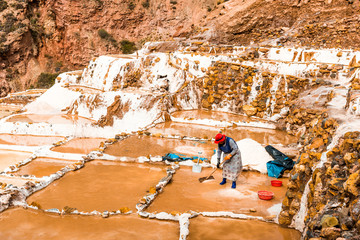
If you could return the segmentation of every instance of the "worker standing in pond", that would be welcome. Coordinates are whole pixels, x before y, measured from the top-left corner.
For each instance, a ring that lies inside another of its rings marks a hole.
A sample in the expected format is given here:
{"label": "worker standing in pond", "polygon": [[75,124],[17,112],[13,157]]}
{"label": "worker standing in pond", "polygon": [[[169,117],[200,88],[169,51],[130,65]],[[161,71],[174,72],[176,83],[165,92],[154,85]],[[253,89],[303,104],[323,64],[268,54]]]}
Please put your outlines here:
{"label": "worker standing in pond", "polygon": [[226,183],[227,179],[233,182],[231,188],[236,188],[236,181],[242,170],[242,163],[240,151],[238,147],[236,142],[232,138],[228,137],[220,133],[215,136],[214,144],[218,144],[217,159],[217,168],[220,168],[220,162],[221,154],[224,153],[223,174],[222,172],[223,179],[220,185],[224,185]]}

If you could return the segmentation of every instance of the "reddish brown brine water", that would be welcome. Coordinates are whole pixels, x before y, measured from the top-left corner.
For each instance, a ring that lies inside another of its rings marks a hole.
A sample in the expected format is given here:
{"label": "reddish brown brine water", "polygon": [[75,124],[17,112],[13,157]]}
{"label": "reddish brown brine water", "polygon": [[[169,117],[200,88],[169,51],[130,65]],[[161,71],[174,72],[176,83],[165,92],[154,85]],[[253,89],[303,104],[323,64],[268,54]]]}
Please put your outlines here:
{"label": "reddish brown brine water", "polygon": [[291,240],[300,239],[300,233],[292,229],[283,228],[275,224],[267,223],[256,221],[242,220],[219,218],[211,218],[197,217],[190,220],[190,228],[189,226],[190,233],[187,239],[192,240],[204,240],[202,239],[211,240],[232,240],[236,239],[247,240]]}
{"label": "reddish brown brine water", "polygon": [[33,154],[29,152],[23,152],[8,150],[0,150],[0,172],[5,170],[7,168],[12,165],[15,165],[25,160],[31,156]]}
{"label": "reddish brown brine water", "polygon": [[31,175],[36,177],[39,178],[53,174],[60,170],[66,166],[71,164],[74,162],[64,160],[48,158],[41,158],[41,157],[33,160],[29,163],[25,165],[20,167],[20,170],[14,173],[15,175],[22,176]]}
{"label": "reddish brown brine water", "polygon": [[[268,216],[273,214],[267,210],[276,204],[281,203],[285,195],[286,189],[287,179],[282,179],[284,186],[280,187],[272,187],[270,181],[274,179],[266,175],[254,172],[243,172],[238,179],[236,189],[231,189],[231,181],[222,186],[218,184],[222,179],[221,171],[219,170],[214,173],[215,180],[208,180],[201,183],[197,180],[201,177],[208,176],[214,169],[203,168],[201,173],[194,173],[190,167],[182,167],[176,173],[172,181],[148,209],[149,212],[169,212],[173,211],[184,212],[191,210],[199,212],[208,211],[212,212],[217,211],[228,211],[242,213],[249,213],[249,209],[255,209],[256,213],[250,213],[253,215]],[[259,200],[257,193],[261,190],[273,191],[276,197],[270,201]]]}
{"label": "reddish brown brine water", "polygon": [[65,139],[64,137],[43,136],[24,135],[4,134],[0,134],[0,144],[14,145],[35,146],[50,145],[57,142],[61,141]]}
{"label": "reddish brown brine water", "polygon": [[60,181],[56,181],[48,187],[32,195],[28,200],[29,204],[34,201],[40,204],[43,209],[57,208],[62,209],[66,206],[76,208],[80,211],[86,211],[90,212],[95,210],[100,211],[116,211],[123,207],[127,207],[136,212],[135,206],[151,187],[155,187],[159,180],[166,176],[165,165],[157,165],[122,163],[102,161],[94,161],[86,164],[86,167],[75,172],[71,172],[65,175]]}
{"label": "reddish brown brine water", "polygon": [[11,122],[17,122],[38,123],[59,124],[90,124],[94,122],[94,121],[89,119],[77,116],[69,115],[49,115],[43,114],[45,115],[28,114],[24,114],[22,115],[17,115],[13,117],[11,117],[6,121]]}
{"label": "reddish brown brine water", "polygon": [[21,208],[7,210],[0,214],[0,239],[7,239],[49,240],[47,239],[58,240],[68,239],[77,240],[96,240],[100,239],[104,240],[125,239],[143,240],[144,239],[179,239],[179,226],[177,222],[143,219],[136,214],[115,216],[105,219],[99,216],[88,216],[68,215],[62,216],[29,209],[25,210]]}
{"label": "reddish brown brine water", "polygon": [[296,137],[290,135],[283,131],[271,129],[258,128],[252,127],[230,127],[224,128],[195,124],[183,123],[169,122],[165,122],[167,123],[162,123],[149,130],[152,134],[161,134],[165,136],[171,135],[184,136],[188,136],[195,137],[203,139],[209,139],[214,138],[216,134],[220,131],[224,134],[231,137],[237,141],[246,138],[250,138],[262,144],[268,145],[269,144],[281,144],[286,145],[298,142],[297,141]]}
{"label": "reddish brown brine water", "polygon": [[[263,145],[276,144],[286,153],[297,154],[297,150],[291,147],[297,139],[279,130],[233,126],[224,128],[186,123],[166,122],[145,131],[143,135],[133,135],[107,147],[103,153],[113,155],[107,160],[97,160],[86,162],[84,167],[76,171],[71,171],[26,199],[27,204],[35,203],[41,208],[37,210],[18,208],[12,208],[0,213],[0,239],[72,239],[76,240],[85,239],[179,239],[180,233],[179,221],[168,221],[139,217],[136,206],[167,174],[166,169],[170,167],[162,162],[139,163],[131,161],[145,157],[152,159],[156,156],[163,156],[169,152],[183,154],[190,157],[202,152],[202,157],[210,158],[218,146],[211,141],[205,140],[213,138],[220,130],[237,141],[248,137]],[[181,166],[176,171],[171,181],[145,210],[151,213],[184,213],[189,211],[204,212],[217,212],[224,211],[271,218],[278,212],[285,195],[288,179],[284,178],[282,187],[272,187],[270,181],[274,179],[256,172],[243,172],[238,179],[236,189],[231,189],[231,182],[221,186],[222,174],[221,170],[217,170],[213,175],[215,179],[200,183],[199,178],[207,176],[215,169],[203,167],[201,173],[195,173],[189,166]],[[300,239],[300,234],[297,230],[282,228],[275,224],[252,220],[243,220],[231,218],[198,216],[190,220],[188,240],[215,239],[247,239],[251,240],[276,239]],[[51,148],[50,154],[54,154],[55,158],[39,156],[23,166],[18,165],[19,169],[10,176],[0,176],[0,182],[21,187],[28,181],[40,181],[29,176],[40,178],[54,174],[65,167],[79,161],[72,159],[56,159],[68,155],[62,153],[87,154],[100,148],[106,138],[75,138],[62,145]],[[9,147],[20,146],[48,146],[66,138],[58,137],[0,134],[0,145]],[[174,113],[174,117],[191,120],[195,118],[234,122],[243,121],[248,122],[257,120],[234,114],[196,110]],[[87,119],[64,115],[35,115],[29,114],[12,117],[9,121],[17,121],[34,123],[41,122],[56,124],[92,123]],[[58,208],[60,211],[66,207],[75,208],[79,211],[90,212],[116,211],[126,207],[134,213],[127,215],[120,215],[103,218],[99,216],[64,215],[45,213],[44,209]],[[34,153],[6,150],[0,150],[0,172],[30,157]],[[261,190],[273,191],[275,198],[269,201],[259,200],[257,192]],[[195,141],[186,139],[186,137],[203,139]],[[5,191],[0,187],[0,194]],[[147,131],[153,136],[147,136]]]}
{"label": "reddish brown brine water", "polygon": [[209,141],[194,141],[174,139],[170,139],[154,137],[146,136],[133,136],[122,141],[116,143],[108,147],[105,151],[106,154],[108,154],[120,157],[123,156],[132,158],[136,158],[142,156],[163,156],[169,152],[178,153],[184,154],[188,156],[197,156],[198,152],[202,152],[204,157],[210,157],[217,146]]}
{"label": "reddish brown brine water", "polygon": [[103,142],[107,139],[101,138],[75,138],[77,139],[73,139],[66,143],[60,146],[52,148],[52,151],[60,152],[65,153],[70,153],[87,154],[94,150],[98,149],[100,146],[101,142]]}

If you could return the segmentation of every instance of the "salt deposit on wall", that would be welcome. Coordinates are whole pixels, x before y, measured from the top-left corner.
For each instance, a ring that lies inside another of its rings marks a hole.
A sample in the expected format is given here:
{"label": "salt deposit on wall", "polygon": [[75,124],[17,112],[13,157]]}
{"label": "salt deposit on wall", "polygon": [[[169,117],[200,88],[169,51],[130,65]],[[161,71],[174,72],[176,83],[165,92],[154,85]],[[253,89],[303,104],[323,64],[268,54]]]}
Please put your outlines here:
{"label": "salt deposit on wall", "polygon": [[[61,110],[67,107],[81,95],[80,93],[68,90],[69,89],[63,88],[60,84],[56,84],[46,92],[40,97],[33,102],[27,105],[25,108],[27,111],[27,113],[42,114],[61,114]],[[61,76],[66,76],[65,74]]]}

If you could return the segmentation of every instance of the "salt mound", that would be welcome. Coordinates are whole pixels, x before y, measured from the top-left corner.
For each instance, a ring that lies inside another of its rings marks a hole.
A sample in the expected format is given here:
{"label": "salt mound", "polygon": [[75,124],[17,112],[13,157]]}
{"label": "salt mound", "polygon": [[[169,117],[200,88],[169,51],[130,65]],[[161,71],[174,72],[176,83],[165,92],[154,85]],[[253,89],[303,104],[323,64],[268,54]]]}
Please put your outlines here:
{"label": "salt mound", "polygon": [[[267,171],[266,162],[274,160],[267,152],[263,146],[259,143],[254,140],[247,138],[236,142],[240,150],[241,154],[243,167],[246,169],[259,171],[260,172],[267,175]],[[217,161],[216,158],[217,155],[215,153],[212,157],[211,162],[212,164],[216,164]]]}
{"label": "salt mound", "polygon": [[263,146],[259,143],[254,140],[247,138],[236,142],[237,143],[241,153],[242,161],[244,168],[248,168],[254,170],[256,170],[264,174],[266,174],[267,173],[266,162],[274,160],[267,152]]}

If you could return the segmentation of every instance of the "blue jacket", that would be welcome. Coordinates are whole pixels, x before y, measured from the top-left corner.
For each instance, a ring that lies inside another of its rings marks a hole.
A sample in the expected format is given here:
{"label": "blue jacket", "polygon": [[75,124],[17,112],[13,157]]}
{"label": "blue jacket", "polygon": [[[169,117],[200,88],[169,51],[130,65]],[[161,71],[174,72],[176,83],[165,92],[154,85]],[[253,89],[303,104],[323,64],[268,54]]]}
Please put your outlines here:
{"label": "blue jacket", "polygon": [[223,145],[218,144],[218,153],[217,158],[220,159],[221,153],[222,152],[226,153],[224,154],[228,154],[235,155],[237,152],[238,154],[239,149],[234,139],[230,138],[231,137],[226,137],[225,142]]}

